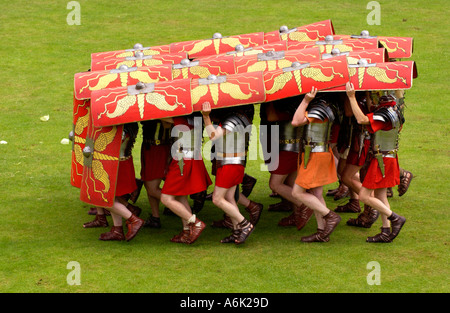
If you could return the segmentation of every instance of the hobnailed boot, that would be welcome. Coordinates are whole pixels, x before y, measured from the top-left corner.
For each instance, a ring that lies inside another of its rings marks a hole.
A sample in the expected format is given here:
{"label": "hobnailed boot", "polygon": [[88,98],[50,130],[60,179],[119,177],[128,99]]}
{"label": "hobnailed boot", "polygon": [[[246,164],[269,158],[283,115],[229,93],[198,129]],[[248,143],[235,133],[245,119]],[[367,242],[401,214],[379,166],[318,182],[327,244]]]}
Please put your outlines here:
{"label": "hobnailed boot", "polygon": [[233,229],[232,232],[232,234],[226,237],[219,242],[223,243],[235,243],[235,242],[239,235],[240,231],[239,229]]}
{"label": "hobnailed boot", "polygon": [[281,202],[269,205],[268,210],[268,211],[273,212],[287,212],[292,211],[292,206],[291,206],[289,201],[283,198],[282,198]]}
{"label": "hobnailed boot", "polygon": [[336,201],[348,196],[350,192],[349,188],[344,184],[342,183],[339,184],[338,190],[334,196],[334,200]]}
{"label": "hobnailed boot", "polygon": [[138,217],[139,217],[142,211],[141,208],[138,207],[133,205],[134,204],[128,203],[126,206],[129,211],[134,215]]}
{"label": "hobnailed boot", "polygon": [[84,223],[83,226],[85,228],[91,228],[104,227],[108,227],[109,225],[107,220],[105,214],[97,214],[94,220],[90,222]]}
{"label": "hobnailed boot", "polygon": [[381,233],[378,234],[372,237],[368,237],[366,240],[366,242],[373,243],[389,243],[393,241],[390,238],[390,228],[388,227],[381,227]]}
{"label": "hobnailed boot", "polygon": [[189,228],[189,240],[188,244],[191,244],[195,242],[199,237],[202,232],[205,228],[206,226],[203,221],[202,221],[195,217],[195,214],[194,217],[195,221],[193,222],[188,223],[187,225]]}
{"label": "hobnailed boot", "polygon": [[248,197],[252,191],[257,181],[257,179],[247,174],[244,174],[244,175],[241,186],[242,186],[242,193],[245,197],[249,198]]}
{"label": "hobnailed boot", "polygon": [[281,219],[278,225],[282,227],[296,226],[298,230],[300,230],[307,224],[311,217],[314,211],[304,205],[302,205],[299,207],[293,204],[292,205],[294,208],[292,214],[285,218]]}
{"label": "hobnailed boot", "polygon": [[359,216],[355,219],[352,218],[347,221],[347,225],[352,226],[367,228],[370,228],[377,219],[378,219],[379,213],[377,210],[367,205],[364,205],[364,209],[362,213],[358,215]]}
{"label": "hobnailed boot", "polygon": [[250,202],[248,206],[244,209],[249,213],[250,221],[250,223],[255,226],[258,222],[260,218],[261,214],[263,210],[263,204],[257,203],[253,201],[250,200]]}
{"label": "hobnailed boot", "polygon": [[185,228],[187,229],[183,229],[180,233],[176,235],[170,240],[171,242],[180,243],[184,243],[188,244],[189,242],[189,232],[190,234],[189,228]]}
{"label": "hobnailed boot", "polygon": [[202,210],[204,206],[204,204],[206,197],[207,193],[206,190],[192,195],[190,195],[190,198],[193,199],[193,204],[192,211],[195,215],[196,214]]}
{"label": "hobnailed boot", "polygon": [[130,194],[130,199],[129,199],[132,203],[136,203],[136,202],[139,197],[144,182],[140,179],[136,179],[136,181],[137,189]]}
{"label": "hobnailed boot", "polygon": [[128,229],[127,233],[125,237],[127,241],[129,241],[133,239],[137,234],[140,229],[141,229],[145,222],[141,219],[138,217],[132,214],[130,218],[126,220],[126,224]]}
{"label": "hobnailed boot", "polygon": [[388,218],[391,222],[391,229],[390,240],[393,241],[398,235],[401,229],[406,221],[406,219],[402,216],[397,215],[396,213],[392,212],[391,216],[388,217]]}
{"label": "hobnailed boot", "polygon": [[253,231],[254,230],[254,226],[247,220],[244,218],[237,226],[237,235],[234,242],[236,243],[234,244],[243,244]]}
{"label": "hobnailed boot", "polygon": [[327,191],[326,196],[331,196],[335,197],[333,196],[338,192],[339,188],[338,186],[337,188],[333,189]]}
{"label": "hobnailed boot", "polygon": [[414,175],[409,171],[405,170],[401,170],[400,181],[400,183],[398,187],[398,194],[400,197],[404,195],[407,191],[411,182],[411,181],[414,177]]}
{"label": "hobnailed boot", "polygon": [[323,216],[323,217],[325,224],[323,232],[321,233],[321,237],[324,238],[329,237],[329,236],[334,230],[340,222],[341,221],[341,217],[337,214],[332,211],[330,211],[327,215]]}
{"label": "hobnailed boot", "polygon": [[303,205],[301,206],[300,206],[298,215],[295,222],[295,226],[297,227],[297,230],[301,230],[308,222],[313,214],[313,210],[308,207],[304,205]]}
{"label": "hobnailed boot", "polygon": [[145,222],[144,225],[144,227],[155,228],[161,228],[161,224],[160,219],[159,217],[155,217],[151,215]]}
{"label": "hobnailed boot", "polygon": [[296,226],[297,215],[298,216],[300,212],[300,207],[294,206],[293,212],[288,216],[283,218],[278,222],[278,226],[285,227]]}
{"label": "hobnailed boot", "polygon": [[122,226],[112,226],[110,232],[104,233],[100,235],[99,240],[106,241],[121,241],[125,240],[125,236],[124,235]]}
{"label": "hobnailed boot", "polygon": [[311,243],[312,242],[327,242],[329,241],[329,237],[323,237],[323,230],[318,228],[316,233],[313,234],[309,236],[302,237],[301,240],[303,242]]}
{"label": "hobnailed boot", "polygon": [[213,222],[211,226],[215,228],[226,228],[233,229],[233,225],[230,217],[224,213],[223,216],[224,218],[221,220],[217,221],[213,221]]}
{"label": "hobnailed boot", "polygon": [[357,213],[361,212],[360,204],[358,199],[349,199],[349,201],[347,204],[340,206],[339,206],[333,211],[340,213]]}

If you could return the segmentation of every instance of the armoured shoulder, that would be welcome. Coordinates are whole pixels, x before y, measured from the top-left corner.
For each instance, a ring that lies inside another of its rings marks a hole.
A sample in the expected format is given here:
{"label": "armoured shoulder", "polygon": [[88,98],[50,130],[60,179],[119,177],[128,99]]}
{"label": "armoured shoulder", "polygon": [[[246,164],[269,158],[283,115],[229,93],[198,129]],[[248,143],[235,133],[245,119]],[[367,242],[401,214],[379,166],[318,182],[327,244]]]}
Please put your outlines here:
{"label": "armoured shoulder", "polygon": [[332,106],[328,104],[325,100],[321,99],[319,99],[315,101],[312,101],[309,105],[307,109],[308,115],[308,117],[311,117],[316,118],[322,121],[326,119],[330,120],[329,121],[329,122],[333,122],[335,118],[335,113],[333,110]]}
{"label": "armoured shoulder", "polygon": [[228,116],[223,120],[222,125],[223,128],[229,131],[234,131],[239,127],[245,128],[246,127],[250,125],[250,122],[247,116],[243,114],[237,113],[236,114],[232,114]]}
{"label": "armoured shoulder", "polygon": [[387,107],[385,106],[377,109],[373,114],[373,119],[377,121],[380,121],[386,123],[390,123],[392,126],[392,128],[400,128],[403,124],[405,120],[401,111],[396,104],[393,106]]}

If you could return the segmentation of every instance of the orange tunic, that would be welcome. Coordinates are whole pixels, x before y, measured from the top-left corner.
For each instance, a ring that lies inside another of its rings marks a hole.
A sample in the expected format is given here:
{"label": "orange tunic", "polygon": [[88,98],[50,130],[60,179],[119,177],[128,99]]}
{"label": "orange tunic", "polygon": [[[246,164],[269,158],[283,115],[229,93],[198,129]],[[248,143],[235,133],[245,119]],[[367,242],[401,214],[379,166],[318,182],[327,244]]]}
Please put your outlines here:
{"label": "orange tunic", "polygon": [[[329,147],[328,152],[311,152],[306,169],[304,167],[304,153],[301,154],[301,160],[297,173],[297,177],[295,183],[305,189],[309,189],[326,185],[338,181],[336,166],[332,150]],[[308,118],[309,123],[317,123],[322,121],[312,118]]]}

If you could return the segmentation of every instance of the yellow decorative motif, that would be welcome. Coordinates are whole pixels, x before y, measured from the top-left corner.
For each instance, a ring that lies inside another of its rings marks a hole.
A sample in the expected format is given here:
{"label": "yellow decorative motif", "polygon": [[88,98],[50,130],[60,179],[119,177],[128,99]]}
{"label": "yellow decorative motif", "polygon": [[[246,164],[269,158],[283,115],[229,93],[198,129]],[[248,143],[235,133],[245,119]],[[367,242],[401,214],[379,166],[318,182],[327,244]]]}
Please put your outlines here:
{"label": "yellow decorative motif", "polygon": [[208,68],[207,67],[199,66],[195,66],[190,68],[190,72],[194,75],[195,75],[201,78],[206,78],[211,74]]}
{"label": "yellow decorative motif", "polygon": [[106,108],[107,104],[105,104],[105,110],[104,112],[99,114],[99,118],[105,113],[108,118],[114,118],[120,116],[121,116],[126,113],[128,109],[136,103],[136,96],[134,95],[129,95],[117,101],[116,109],[112,113],[108,112]]}
{"label": "yellow decorative motif", "polygon": [[[138,80],[141,82],[146,83],[154,83],[160,81],[157,79],[152,79],[147,71],[134,71],[129,73],[131,78]],[[126,86],[126,84],[122,84],[122,86]]]}
{"label": "yellow decorative motif", "polygon": [[210,45],[211,45],[212,41],[213,40],[203,40],[205,41],[201,41],[193,45],[195,46],[189,51],[188,50],[188,54],[192,54],[190,55],[197,53],[201,51]]}
{"label": "yellow decorative motif", "polygon": [[150,93],[146,94],[146,101],[150,104],[154,105],[155,106],[160,110],[167,111],[174,111],[178,106],[177,104],[171,105],[166,101],[164,96],[160,94],[156,93]]}
{"label": "yellow decorative motif", "polygon": [[[373,77],[377,80],[381,82],[388,83],[393,83],[397,81],[398,78],[401,81],[406,84],[406,80],[405,78],[398,75],[398,71],[391,69],[388,68],[384,69],[376,67],[371,67],[367,68],[367,74]],[[391,79],[387,75],[387,69],[396,73],[396,77]]]}
{"label": "yellow decorative motif", "polygon": [[[269,90],[266,90],[266,93],[269,94],[273,94],[278,91],[284,88],[284,87],[287,83],[287,82],[291,80],[293,76],[293,73],[291,72],[285,72],[275,77],[273,81],[274,82],[272,86]],[[300,82],[301,84],[301,79]]]}
{"label": "yellow decorative motif", "polygon": [[90,82],[93,80],[97,79],[99,76],[92,78],[87,80],[87,82],[85,86],[81,88],[79,92],[81,93],[84,89],[89,87],[89,90],[98,90],[103,89],[109,85],[112,82],[118,78],[118,74],[116,73],[114,74],[108,74],[101,77],[99,79],[96,85],[92,87],[90,86]]}

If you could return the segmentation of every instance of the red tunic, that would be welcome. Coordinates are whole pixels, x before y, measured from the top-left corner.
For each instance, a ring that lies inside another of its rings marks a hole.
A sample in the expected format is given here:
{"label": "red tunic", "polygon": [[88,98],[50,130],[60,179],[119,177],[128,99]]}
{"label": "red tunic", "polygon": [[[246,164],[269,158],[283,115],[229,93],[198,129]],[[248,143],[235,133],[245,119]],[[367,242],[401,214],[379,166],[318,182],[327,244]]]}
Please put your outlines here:
{"label": "red tunic", "polygon": [[[163,194],[178,196],[189,195],[197,193],[206,190],[208,186],[212,184],[212,182],[207,172],[203,159],[198,160],[185,158],[183,160],[183,175],[181,175],[179,161],[174,157],[169,165],[168,170],[162,190]],[[191,130],[192,126],[187,123],[187,119],[183,117],[174,118],[174,127],[181,125],[188,126]]]}
{"label": "red tunic", "polygon": [[156,179],[163,179],[165,176],[168,168],[170,155],[170,145],[163,144],[165,145],[151,145],[149,149],[145,149],[145,145],[142,145],[141,154],[141,179],[144,181],[150,181]]}
{"label": "red tunic", "polygon": [[118,172],[116,187],[116,196],[122,196],[131,193],[137,189],[135,177],[135,171],[132,157],[120,162],[119,161]]}
{"label": "red tunic", "polygon": [[216,175],[215,184],[216,186],[228,189],[234,186],[241,184],[244,176],[245,166],[238,164],[229,164],[216,168]]}
{"label": "red tunic", "polygon": [[278,156],[278,165],[276,169],[270,171],[271,174],[282,175],[287,175],[296,171],[297,171],[299,154],[298,152],[290,151],[286,151],[280,150]]}
{"label": "red tunic", "polygon": [[[383,157],[383,161],[385,170],[385,177],[383,177],[376,158],[372,156],[370,160],[369,166],[363,182],[362,186],[368,189],[378,189],[392,187],[397,186],[400,182],[400,174],[399,170],[398,157],[392,158]],[[370,133],[374,133],[380,130],[388,130],[392,127],[390,125],[382,122],[373,120],[373,112],[366,115],[369,118],[370,124],[368,128]]]}

